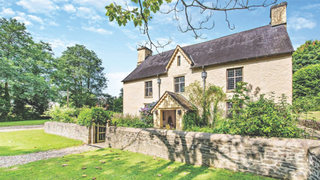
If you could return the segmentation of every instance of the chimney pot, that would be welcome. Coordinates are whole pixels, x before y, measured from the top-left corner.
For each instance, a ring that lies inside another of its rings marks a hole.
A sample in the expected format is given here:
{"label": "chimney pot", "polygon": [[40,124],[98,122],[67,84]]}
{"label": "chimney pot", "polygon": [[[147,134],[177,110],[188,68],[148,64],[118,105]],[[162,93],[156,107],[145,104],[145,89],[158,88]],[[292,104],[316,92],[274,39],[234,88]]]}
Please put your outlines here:
{"label": "chimney pot", "polygon": [[276,26],[284,24],[286,25],[287,24],[286,11],[287,6],[287,2],[283,2],[272,6],[270,10],[271,24],[272,26]]}

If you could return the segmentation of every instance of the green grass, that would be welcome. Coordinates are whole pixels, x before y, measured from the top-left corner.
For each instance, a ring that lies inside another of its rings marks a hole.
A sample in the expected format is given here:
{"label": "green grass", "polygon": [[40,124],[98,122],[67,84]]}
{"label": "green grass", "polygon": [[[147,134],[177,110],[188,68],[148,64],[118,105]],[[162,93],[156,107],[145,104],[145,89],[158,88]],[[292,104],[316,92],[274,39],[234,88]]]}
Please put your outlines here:
{"label": "green grass", "polygon": [[[86,152],[86,153],[70,155],[60,158],[56,158],[34,162],[19,166],[13,166],[9,168],[0,168],[0,179],[12,180],[19,179],[57,179],[61,180],[82,179],[86,179],[90,180],[96,178],[97,180],[102,179],[114,180],[115,179],[120,180],[143,179],[169,179],[188,179],[203,180],[207,179],[226,180],[266,180],[271,178],[260,176],[248,173],[235,172],[222,169],[216,169],[211,167],[197,166],[165,160],[159,158],[154,161],[153,157],[131,152],[114,149],[101,149],[99,150]],[[67,166],[62,166],[63,164],[67,164]],[[105,160],[104,164],[100,163]],[[81,176],[86,175],[86,177]]]}
{"label": "green grass", "polygon": [[27,120],[25,121],[16,121],[4,122],[0,122],[0,127],[13,126],[29,125],[42,125],[46,122],[50,120]]}
{"label": "green grass", "polygon": [[[312,120],[314,117],[316,121],[320,121],[320,111],[311,111],[313,112],[309,112],[308,115],[308,119],[311,120]],[[301,119],[305,120],[304,119],[306,118],[306,114],[301,114]]]}
{"label": "green grass", "polygon": [[38,130],[30,130],[16,131],[4,132],[0,132],[0,156],[8,156],[24,154],[36,152],[41,151],[45,151],[53,149],[59,149],[83,144],[83,142],[78,140],[69,139],[61,136],[50,134],[44,133],[43,129]]}

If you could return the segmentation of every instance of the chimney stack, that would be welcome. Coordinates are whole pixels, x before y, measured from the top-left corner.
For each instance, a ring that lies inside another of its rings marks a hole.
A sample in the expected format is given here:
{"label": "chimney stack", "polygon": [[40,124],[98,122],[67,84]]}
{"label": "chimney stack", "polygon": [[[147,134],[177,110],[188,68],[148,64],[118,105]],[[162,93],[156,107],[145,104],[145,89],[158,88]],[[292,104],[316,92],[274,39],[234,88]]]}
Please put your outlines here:
{"label": "chimney stack", "polygon": [[287,2],[282,2],[282,3],[272,6],[270,10],[271,24],[273,26],[283,25],[283,23],[286,27],[287,21],[286,14]]}
{"label": "chimney stack", "polygon": [[141,47],[137,49],[138,53],[138,59],[137,66],[139,66],[147,57],[152,55],[152,50],[151,50],[148,48],[144,46],[142,47]]}

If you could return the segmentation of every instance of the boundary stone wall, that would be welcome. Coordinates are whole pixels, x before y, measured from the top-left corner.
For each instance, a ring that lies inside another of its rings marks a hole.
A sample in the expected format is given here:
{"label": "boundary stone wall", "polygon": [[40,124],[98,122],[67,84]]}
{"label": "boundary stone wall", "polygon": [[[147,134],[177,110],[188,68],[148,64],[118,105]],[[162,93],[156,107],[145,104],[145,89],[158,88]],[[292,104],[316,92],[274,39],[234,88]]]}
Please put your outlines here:
{"label": "boundary stone wall", "polygon": [[82,140],[84,143],[89,144],[91,143],[91,128],[89,128],[75,124],[71,123],[65,123],[50,121],[51,122],[47,122],[44,124],[46,133],[54,134],[62,136],[69,138],[78,140]]}
{"label": "boundary stone wall", "polygon": [[310,148],[308,152],[308,156],[310,169],[310,175],[308,179],[311,180],[319,180],[320,178],[320,147],[315,147],[317,148]]}
{"label": "boundary stone wall", "polygon": [[320,141],[305,139],[266,138],[253,138],[236,135],[220,134],[215,134],[154,129],[152,128],[142,129],[138,128],[108,127],[106,135],[106,143],[107,147],[116,148],[158,157],[171,160],[200,165],[213,166],[217,168],[222,168],[237,171],[253,173],[261,175],[284,179],[311,179],[309,180],[319,179]]}

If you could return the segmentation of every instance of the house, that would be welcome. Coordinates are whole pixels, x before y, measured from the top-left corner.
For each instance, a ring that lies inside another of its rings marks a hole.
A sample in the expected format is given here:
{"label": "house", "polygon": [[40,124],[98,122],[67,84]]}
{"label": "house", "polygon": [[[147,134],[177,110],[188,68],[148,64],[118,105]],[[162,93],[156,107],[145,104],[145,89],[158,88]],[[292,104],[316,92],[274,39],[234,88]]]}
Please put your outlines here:
{"label": "house", "polygon": [[[197,80],[202,82],[202,75],[206,75],[205,82],[223,87],[228,96],[232,96],[232,92],[235,88],[236,82],[241,81],[249,83],[252,87],[260,89],[260,94],[266,94],[273,91],[276,98],[284,94],[288,97],[288,102],[292,102],[292,54],[294,50],[286,29],[286,11],[287,3],[285,2],[272,6],[270,11],[271,23],[268,25],[201,43],[182,47],[178,46],[174,49],[160,54],[152,55],[152,51],[145,47],[138,48],[138,62],[137,66],[123,81],[124,98],[123,101],[123,110],[124,114],[139,115],[139,109],[149,103],[158,101],[152,111],[154,115],[154,126],[158,128],[163,127],[167,124],[172,124],[177,129],[182,129],[182,118],[185,112],[192,110],[192,106],[188,100],[188,95],[185,91],[185,87]],[[226,110],[231,107],[226,101],[222,106]]]}

